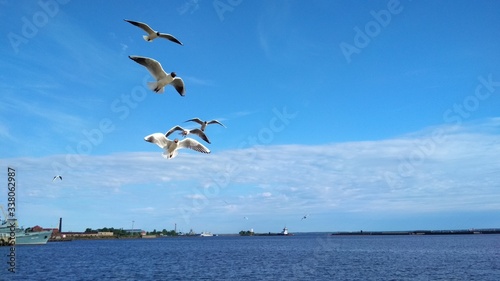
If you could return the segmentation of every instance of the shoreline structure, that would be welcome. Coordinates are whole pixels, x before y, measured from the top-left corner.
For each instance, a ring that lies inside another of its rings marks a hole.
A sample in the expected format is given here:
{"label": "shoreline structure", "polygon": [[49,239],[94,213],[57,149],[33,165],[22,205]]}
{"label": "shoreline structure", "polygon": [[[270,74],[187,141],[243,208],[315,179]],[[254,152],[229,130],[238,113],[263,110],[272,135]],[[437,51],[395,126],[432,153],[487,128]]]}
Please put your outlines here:
{"label": "shoreline structure", "polygon": [[341,235],[341,236],[358,235],[356,236],[365,235],[447,235],[480,234],[500,234],[500,228],[489,228],[487,229],[478,229],[456,230],[423,230],[401,231],[363,231],[363,230],[355,232],[344,231],[334,232],[330,235],[334,236]]}

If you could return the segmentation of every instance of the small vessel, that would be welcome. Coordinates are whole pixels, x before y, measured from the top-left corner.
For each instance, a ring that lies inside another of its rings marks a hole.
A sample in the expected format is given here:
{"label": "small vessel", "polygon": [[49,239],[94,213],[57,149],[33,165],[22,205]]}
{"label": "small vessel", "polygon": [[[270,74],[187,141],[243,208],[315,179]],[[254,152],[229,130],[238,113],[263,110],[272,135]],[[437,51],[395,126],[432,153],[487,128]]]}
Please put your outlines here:
{"label": "small vessel", "polygon": [[277,235],[289,236],[294,235],[288,232],[288,228],[285,226],[282,231],[282,232]]}
{"label": "small vessel", "polygon": [[0,226],[0,246],[6,245],[10,245],[12,235],[15,235],[15,245],[42,245],[47,243],[52,234],[52,231],[41,231],[37,232],[22,228],[23,227],[18,227],[17,219],[2,219]]}
{"label": "small vessel", "polygon": [[200,232],[202,233],[198,236],[203,237],[208,237],[215,236],[210,232]]}

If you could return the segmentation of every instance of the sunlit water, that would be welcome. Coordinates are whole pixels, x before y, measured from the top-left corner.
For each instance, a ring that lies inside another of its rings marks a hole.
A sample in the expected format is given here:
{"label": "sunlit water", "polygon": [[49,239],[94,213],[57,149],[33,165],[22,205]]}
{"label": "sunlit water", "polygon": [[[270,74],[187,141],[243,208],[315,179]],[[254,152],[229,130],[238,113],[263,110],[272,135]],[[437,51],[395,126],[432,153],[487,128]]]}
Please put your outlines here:
{"label": "sunlit water", "polygon": [[330,236],[326,234],[301,234],[293,236],[255,237],[223,236],[211,237],[141,239],[125,240],[99,240],[60,242],[52,242],[42,246],[16,246],[16,273],[8,273],[7,256],[9,247],[0,247],[2,258],[0,280],[500,280],[500,235],[401,236]]}

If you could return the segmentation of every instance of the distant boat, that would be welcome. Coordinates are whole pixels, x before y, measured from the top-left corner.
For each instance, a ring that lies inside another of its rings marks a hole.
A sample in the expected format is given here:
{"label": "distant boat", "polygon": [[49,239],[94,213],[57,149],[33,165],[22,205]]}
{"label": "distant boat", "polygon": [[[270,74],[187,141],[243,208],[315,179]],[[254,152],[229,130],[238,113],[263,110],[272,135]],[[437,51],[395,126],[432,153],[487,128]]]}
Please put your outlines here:
{"label": "distant boat", "polygon": [[277,235],[282,235],[287,236],[292,235],[294,234],[289,233],[287,227],[285,226],[282,231],[282,232]]}
{"label": "distant boat", "polygon": [[22,228],[18,227],[17,219],[9,219],[7,220],[1,220],[0,229],[0,245],[9,245],[9,238],[11,237],[11,233],[12,229],[14,230],[16,241],[15,245],[45,245],[52,235],[52,231],[41,231],[37,232]]}
{"label": "distant boat", "polygon": [[215,236],[210,232],[200,232],[202,233],[198,236],[203,237],[208,237]]}
{"label": "distant boat", "polygon": [[275,233],[270,233],[272,232],[266,233],[254,233],[253,229],[252,229],[249,231],[240,231],[240,235],[243,236],[293,236],[294,234],[288,232],[288,228],[285,226],[282,231],[283,232]]}

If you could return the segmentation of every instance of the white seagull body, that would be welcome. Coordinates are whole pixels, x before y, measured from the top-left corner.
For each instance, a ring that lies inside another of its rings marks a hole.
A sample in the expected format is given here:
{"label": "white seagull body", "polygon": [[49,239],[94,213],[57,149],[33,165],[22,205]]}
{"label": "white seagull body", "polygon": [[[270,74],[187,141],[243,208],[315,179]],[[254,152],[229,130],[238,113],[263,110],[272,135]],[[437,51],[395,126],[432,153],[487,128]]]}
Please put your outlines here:
{"label": "white seagull body", "polygon": [[56,181],[54,180],[58,179],[62,180],[62,176],[61,175],[57,175],[55,176],[54,176],[52,181]]}
{"label": "white seagull body", "polygon": [[141,65],[145,66],[150,73],[156,80],[156,82],[148,82],[148,87],[152,90],[157,93],[164,93],[164,87],[168,85],[172,85],[181,96],[185,96],[185,89],[183,80],[179,77],[177,77],[175,72],[171,72],[170,74],[166,73],[159,62],[151,58],[144,57],[138,56],[129,56],[129,58]]}
{"label": "white seagull body", "polygon": [[143,37],[145,41],[150,42],[155,39],[159,37],[160,38],[164,38],[178,44],[183,45],[179,40],[172,35],[171,34],[161,33],[152,29],[150,26],[144,23],[135,21],[129,20],[124,19],[124,21],[128,22],[140,28],[145,31],[148,34],[143,36]]}
{"label": "white seagull body", "polygon": [[198,118],[195,118],[185,121],[186,122],[192,121],[197,123],[201,125],[200,131],[205,131],[207,125],[210,124],[218,124],[224,127],[227,127],[221,123],[217,120],[204,121]]}
{"label": "white seagull body", "polygon": [[165,137],[167,137],[176,131],[181,131],[180,135],[181,134],[184,138],[185,137],[190,134],[194,134],[198,136],[202,139],[208,143],[210,143],[209,139],[208,138],[204,132],[200,129],[196,128],[191,130],[185,129],[180,126],[175,126],[169,130],[165,135]]}
{"label": "white seagull body", "polygon": [[144,137],[145,141],[157,144],[161,148],[164,150],[163,155],[164,158],[171,159],[177,156],[178,150],[183,148],[187,148],[203,153],[209,154],[210,150],[197,141],[191,138],[186,138],[180,141],[178,139],[170,140],[162,133],[155,133]]}

